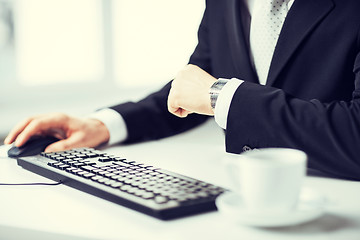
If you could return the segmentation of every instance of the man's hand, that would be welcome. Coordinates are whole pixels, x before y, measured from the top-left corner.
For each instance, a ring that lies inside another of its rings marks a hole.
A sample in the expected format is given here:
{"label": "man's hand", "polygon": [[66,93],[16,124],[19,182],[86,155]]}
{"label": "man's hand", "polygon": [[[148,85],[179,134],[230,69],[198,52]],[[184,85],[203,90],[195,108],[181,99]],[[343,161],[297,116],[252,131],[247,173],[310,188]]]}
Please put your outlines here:
{"label": "man's hand", "polygon": [[168,108],[169,112],[179,117],[186,117],[188,114],[195,113],[206,115],[214,115],[213,109],[211,107],[211,103],[210,99],[209,92],[211,86],[217,79],[213,77],[209,74],[200,68],[194,65],[188,65],[178,73],[175,79],[173,80],[171,89],[169,93],[168,100]]}
{"label": "man's hand", "polygon": [[48,114],[31,117],[21,122],[13,128],[3,143],[10,144],[14,142],[17,147],[22,146],[32,135],[51,135],[61,139],[61,140],[50,145],[44,150],[47,152],[60,151],[80,147],[95,147],[109,140],[110,135],[105,125],[101,122],[94,119],[78,118],[59,113],[55,113],[51,114]]}

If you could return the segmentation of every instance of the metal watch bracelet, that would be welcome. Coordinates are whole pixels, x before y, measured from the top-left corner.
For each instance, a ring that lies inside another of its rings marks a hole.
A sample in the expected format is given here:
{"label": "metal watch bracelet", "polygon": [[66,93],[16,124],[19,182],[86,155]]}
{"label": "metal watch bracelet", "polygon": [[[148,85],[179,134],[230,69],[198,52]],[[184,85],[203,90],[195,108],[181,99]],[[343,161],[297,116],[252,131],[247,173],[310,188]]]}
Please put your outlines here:
{"label": "metal watch bracelet", "polygon": [[220,92],[224,86],[229,80],[227,79],[220,78],[215,82],[214,82],[212,86],[210,88],[209,92],[210,96],[211,104],[212,109],[215,109],[216,104],[218,97],[218,96]]}

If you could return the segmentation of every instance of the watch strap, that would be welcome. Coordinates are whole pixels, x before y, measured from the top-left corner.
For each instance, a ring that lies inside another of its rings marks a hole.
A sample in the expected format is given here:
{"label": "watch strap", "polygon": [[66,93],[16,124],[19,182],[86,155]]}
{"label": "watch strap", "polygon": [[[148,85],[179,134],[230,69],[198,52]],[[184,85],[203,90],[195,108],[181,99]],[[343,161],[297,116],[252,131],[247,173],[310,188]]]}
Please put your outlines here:
{"label": "watch strap", "polygon": [[225,85],[229,80],[229,79],[220,78],[215,82],[214,82],[212,86],[210,88],[209,92],[210,96],[211,104],[212,109],[215,109],[216,104],[217,100],[218,97],[220,92]]}

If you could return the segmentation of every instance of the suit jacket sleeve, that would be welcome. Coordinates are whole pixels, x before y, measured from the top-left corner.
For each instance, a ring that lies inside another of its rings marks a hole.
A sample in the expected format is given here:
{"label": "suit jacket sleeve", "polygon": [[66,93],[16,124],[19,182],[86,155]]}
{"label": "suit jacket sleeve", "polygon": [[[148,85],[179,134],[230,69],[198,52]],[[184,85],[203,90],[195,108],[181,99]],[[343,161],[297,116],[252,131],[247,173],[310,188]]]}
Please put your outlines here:
{"label": "suit jacket sleeve", "polygon": [[[125,143],[129,143],[141,141],[157,139],[173,135],[187,130],[199,125],[207,120],[208,116],[193,114],[190,115],[186,118],[180,118],[175,116],[168,112],[167,103],[168,94],[172,83],[170,82],[160,90],[150,95],[138,102],[128,102],[110,107],[122,115],[126,124],[128,132],[128,137]],[[190,63],[200,67],[211,73],[209,51],[207,40],[207,28],[206,24],[207,14],[206,9],[198,32],[198,44],[190,59]]]}
{"label": "suit jacket sleeve", "polygon": [[226,135],[226,148],[228,152],[240,153],[244,145],[255,148],[270,147],[288,147],[304,150],[309,156],[309,167],[320,170],[334,176],[360,180],[360,56],[360,52],[356,58],[354,69],[355,77],[355,90],[351,101],[335,101],[327,103],[314,99],[307,101],[294,97],[279,89],[248,82],[244,82],[235,93],[229,110]]}

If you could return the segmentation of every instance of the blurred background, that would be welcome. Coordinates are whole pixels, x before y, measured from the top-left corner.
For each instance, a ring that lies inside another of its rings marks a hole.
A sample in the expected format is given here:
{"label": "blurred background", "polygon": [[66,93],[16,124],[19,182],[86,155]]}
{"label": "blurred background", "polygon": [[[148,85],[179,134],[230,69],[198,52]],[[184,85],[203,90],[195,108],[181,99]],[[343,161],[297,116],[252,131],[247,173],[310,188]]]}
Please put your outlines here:
{"label": "blurred background", "polygon": [[197,31],[205,6],[204,0],[0,0],[0,140],[4,139],[10,129],[19,121],[31,115],[49,112],[63,112],[81,116],[102,107],[129,100],[136,100],[157,89],[173,78],[180,69],[186,65],[197,43]]}

